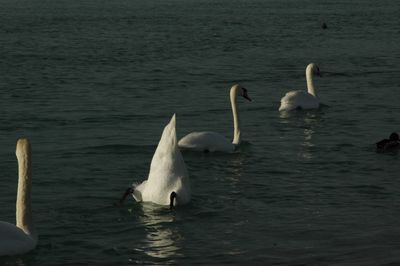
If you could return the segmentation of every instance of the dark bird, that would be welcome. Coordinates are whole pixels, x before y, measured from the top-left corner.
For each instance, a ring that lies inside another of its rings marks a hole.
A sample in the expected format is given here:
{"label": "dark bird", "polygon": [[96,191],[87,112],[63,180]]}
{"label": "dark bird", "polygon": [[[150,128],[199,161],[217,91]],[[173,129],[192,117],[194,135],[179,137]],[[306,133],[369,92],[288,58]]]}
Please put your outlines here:
{"label": "dark bird", "polygon": [[384,139],[376,143],[376,148],[381,151],[383,151],[395,149],[400,148],[399,135],[398,133],[394,132],[390,135],[389,139]]}

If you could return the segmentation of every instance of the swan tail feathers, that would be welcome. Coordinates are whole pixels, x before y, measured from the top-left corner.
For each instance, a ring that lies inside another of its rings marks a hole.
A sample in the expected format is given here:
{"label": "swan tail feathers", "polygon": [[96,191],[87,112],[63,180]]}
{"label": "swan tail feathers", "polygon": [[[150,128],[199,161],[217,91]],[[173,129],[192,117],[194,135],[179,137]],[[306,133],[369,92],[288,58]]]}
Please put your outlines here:
{"label": "swan tail feathers", "polygon": [[174,114],[171,119],[169,123],[166,125],[164,129],[157,148],[155,154],[156,155],[159,150],[170,150],[171,148],[175,148],[177,144],[176,129],[176,115]]}
{"label": "swan tail feathers", "polygon": [[142,202],[143,200],[143,199],[142,195],[147,183],[147,179],[140,184],[133,184],[134,188],[132,195],[134,199],[138,202]]}

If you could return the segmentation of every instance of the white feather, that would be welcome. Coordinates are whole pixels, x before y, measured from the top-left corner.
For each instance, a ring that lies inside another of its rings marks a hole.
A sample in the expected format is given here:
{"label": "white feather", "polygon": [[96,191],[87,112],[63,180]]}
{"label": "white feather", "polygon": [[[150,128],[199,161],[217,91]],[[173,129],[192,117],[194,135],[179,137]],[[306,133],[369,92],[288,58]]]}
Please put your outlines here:
{"label": "white feather", "polygon": [[288,92],[281,100],[281,105],[280,103],[279,111],[289,111],[300,108],[301,109],[315,109],[319,108],[320,104],[319,98],[316,93],[316,89],[314,85],[312,77],[314,72],[319,73],[319,68],[314,64],[312,63],[307,66],[306,71],[307,91],[300,90],[292,91]]}
{"label": "white feather", "polygon": [[133,196],[136,201],[151,202],[161,205],[170,205],[170,196],[173,191],[177,194],[176,203],[178,205],[189,203],[191,195],[189,178],[185,164],[180,151],[177,145],[176,130],[176,119],[174,114],[172,118],[167,127],[165,127],[157,148],[152,159],[148,179],[143,182],[134,188]]}

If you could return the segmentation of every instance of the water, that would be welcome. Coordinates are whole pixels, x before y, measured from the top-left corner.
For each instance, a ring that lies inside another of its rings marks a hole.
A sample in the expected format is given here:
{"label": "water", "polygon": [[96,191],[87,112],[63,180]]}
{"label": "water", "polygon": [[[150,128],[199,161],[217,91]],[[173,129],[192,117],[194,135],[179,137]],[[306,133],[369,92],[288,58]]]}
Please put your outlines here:
{"label": "water", "polygon": [[[374,142],[399,129],[400,65],[398,5],[396,1],[272,1],[209,0],[131,1],[1,0],[0,5],[0,62],[1,114],[0,118],[1,220],[14,222],[17,176],[14,152],[16,139],[26,135],[32,142],[34,160],[33,201],[35,223],[40,236],[38,247],[30,254],[0,259],[2,265],[32,265],[233,264],[293,265],[400,265],[400,194],[398,153],[381,154],[375,153]],[[128,185],[146,179],[151,158],[164,126],[173,113],[177,113],[177,128],[179,137],[195,130],[213,130],[232,137],[232,121],[228,96],[229,87],[237,81],[248,89],[252,102],[239,101],[242,132],[245,141],[238,152],[232,155],[183,153],[191,178],[193,194],[191,203],[172,212],[149,204],[138,204],[130,200],[121,208],[112,206]],[[304,69],[309,62],[317,62],[324,76],[315,80],[324,106],[320,110],[283,115],[278,112],[279,100],[288,90],[305,88]],[[320,29],[324,20],[329,29]]]}

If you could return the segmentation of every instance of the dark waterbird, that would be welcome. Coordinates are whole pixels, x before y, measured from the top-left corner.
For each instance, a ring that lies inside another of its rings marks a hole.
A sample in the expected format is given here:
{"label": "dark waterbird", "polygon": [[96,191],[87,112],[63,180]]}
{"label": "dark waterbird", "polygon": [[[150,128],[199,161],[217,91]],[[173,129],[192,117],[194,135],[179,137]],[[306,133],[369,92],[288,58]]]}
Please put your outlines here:
{"label": "dark waterbird", "polygon": [[389,139],[384,139],[376,143],[376,146],[377,150],[382,151],[386,151],[400,148],[399,135],[398,133],[394,132],[389,136]]}

